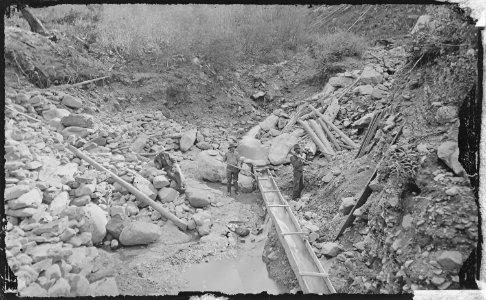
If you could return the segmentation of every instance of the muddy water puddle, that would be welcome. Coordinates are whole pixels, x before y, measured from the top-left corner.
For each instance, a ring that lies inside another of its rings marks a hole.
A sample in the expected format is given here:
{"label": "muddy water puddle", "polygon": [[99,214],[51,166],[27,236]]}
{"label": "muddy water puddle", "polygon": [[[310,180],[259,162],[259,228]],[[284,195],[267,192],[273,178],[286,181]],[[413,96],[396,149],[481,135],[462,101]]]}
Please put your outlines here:
{"label": "muddy water puddle", "polygon": [[266,292],[269,294],[281,294],[289,291],[285,288],[269,278],[266,266],[261,256],[247,256],[243,257],[211,261],[203,264],[193,265],[186,269],[181,275],[184,280],[186,280],[186,285],[182,291],[205,291],[222,292],[227,294],[246,293],[257,293]]}
{"label": "muddy water puddle", "polygon": [[263,251],[268,231],[271,225],[268,218],[266,218],[262,235],[253,243],[251,247],[247,247],[245,251],[238,251],[236,257],[228,258],[217,260],[215,259],[205,263],[187,266],[180,275],[185,282],[185,285],[182,291],[204,291],[221,292],[227,294],[245,293],[256,294],[266,292],[269,294],[281,294],[290,292],[285,286],[277,283],[269,277],[267,267],[262,258]]}

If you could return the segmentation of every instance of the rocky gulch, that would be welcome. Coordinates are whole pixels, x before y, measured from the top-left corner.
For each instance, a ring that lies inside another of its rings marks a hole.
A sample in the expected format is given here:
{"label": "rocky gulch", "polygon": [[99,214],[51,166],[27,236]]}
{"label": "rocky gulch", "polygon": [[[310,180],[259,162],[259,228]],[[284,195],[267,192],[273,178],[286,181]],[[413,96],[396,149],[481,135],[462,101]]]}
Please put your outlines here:
{"label": "rocky gulch", "polygon": [[[241,207],[211,185],[197,180],[225,183],[225,167],[219,160],[231,141],[240,142],[240,146],[266,153],[285,196],[291,193],[291,171],[288,161],[288,152],[296,142],[306,145],[315,156],[307,172],[307,186],[300,201],[289,201],[316,254],[329,265],[331,280],[339,292],[370,293],[402,293],[417,289],[450,289],[459,287],[459,269],[477,242],[477,209],[472,188],[459,161],[458,137],[460,104],[465,100],[475,79],[475,49],[464,47],[413,65],[422,54],[420,46],[414,45],[411,52],[407,44],[378,45],[370,48],[359,62],[352,62],[333,74],[321,85],[308,84],[316,72],[308,57],[298,57],[280,64],[240,67],[238,84],[227,89],[229,75],[213,78],[201,71],[197,63],[191,62],[167,74],[116,72],[100,86],[90,84],[80,88],[65,86],[39,86],[39,82],[65,81],[72,69],[58,67],[67,74],[49,74],[38,61],[70,66],[64,57],[56,54],[57,44],[24,30],[6,27],[5,176],[6,252],[9,265],[16,276],[21,295],[52,296],[117,295],[121,292],[120,275],[111,276],[95,266],[95,259],[105,250],[170,240],[187,243],[192,239],[107,176],[66,150],[64,145],[72,134],[77,137],[76,146],[186,222],[194,233],[221,250],[230,251],[246,230],[224,226],[230,217],[219,220],[232,206]],[[379,112],[384,111],[364,155],[356,159],[356,150],[340,149],[330,162],[319,155],[319,149],[303,130],[289,125],[299,108],[310,103],[327,109],[337,97],[332,123],[359,145]],[[164,172],[154,167],[150,157],[163,146],[172,153],[189,179],[185,195],[178,194]],[[377,177],[370,186],[373,191],[365,205],[353,211],[356,221],[336,242],[335,234],[351,211],[369,177],[382,157],[387,163],[379,166]],[[263,255],[274,275],[291,289],[297,286],[286,265],[279,270],[271,265],[286,257],[271,237]],[[249,219],[250,239],[257,239],[262,225],[247,209],[239,208]],[[240,175],[240,186],[245,193],[253,190],[252,177]],[[88,57],[86,70],[102,70],[104,66]],[[215,250],[207,245],[195,252],[202,257]],[[195,81],[186,88],[180,88],[184,75]],[[395,146],[387,147],[400,128],[402,134]],[[35,72],[46,75],[37,82]],[[101,72],[76,81],[106,74]],[[166,263],[179,256],[166,257]],[[166,101],[152,101],[159,96]],[[204,102],[196,96],[204,94]]]}

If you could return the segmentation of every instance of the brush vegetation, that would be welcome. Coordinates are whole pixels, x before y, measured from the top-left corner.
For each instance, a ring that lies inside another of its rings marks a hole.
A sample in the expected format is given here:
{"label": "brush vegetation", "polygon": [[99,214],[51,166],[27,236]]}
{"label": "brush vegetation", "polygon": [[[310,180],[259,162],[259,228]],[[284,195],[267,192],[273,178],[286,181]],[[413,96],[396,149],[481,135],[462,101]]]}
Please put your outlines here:
{"label": "brush vegetation", "polygon": [[[274,63],[279,62],[311,49],[315,57],[323,62],[338,60],[346,56],[360,56],[367,47],[366,40],[348,32],[340,31],[329,33],[311,26],[312,19],[311,10],[305,6],[285,6],[281,5],[269,6],[244,5],[61,5],[31,10],[43,22],[47,29],[54,29],[68,36],[75,36],[85,41],[90,45],[94,44],[99,48],[126,58],[141,59],[149,53],[164,61],[168,62],[176,56],[191,60],[194,56],[216,69],[229,68],[240,62],[251,63]],[[22,22],[18,15],[6,20],[6,25],[13,25],[17,16],[17,24]],[[28,28],[25,21],[21,26]]]}

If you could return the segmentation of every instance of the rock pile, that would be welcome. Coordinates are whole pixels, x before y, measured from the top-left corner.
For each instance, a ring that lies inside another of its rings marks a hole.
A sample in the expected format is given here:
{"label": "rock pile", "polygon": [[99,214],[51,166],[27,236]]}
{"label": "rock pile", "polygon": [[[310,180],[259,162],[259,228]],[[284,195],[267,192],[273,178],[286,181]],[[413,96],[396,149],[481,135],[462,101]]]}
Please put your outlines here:
{"label": "rock pile", "polygon": [[[6,94],[6,104],[15,109],[6,111],[5,172],[5,209],[7,217],[6,252],[9,265],[18,278],[20,295],[25,296],[78,296],[117,295],[119,292],[114,277],[101,278],[93,275],[93,262],[100,250],[95,246],[105,246],[115,249],[122,245],[127,246],[153,243],[160,239],[162,231],[160,226],[164,221],[159,212],[153,210],[106,175],[94,169],[85,162],[74,156],[64,148],[64,143],[72,135],[76,136],[75,146],[87,151],[97,161],[154,200],[160,201],[165,208],[186,222],[201,235],[209,234],[211,226],[210,214],[205,209],[212,201],[207,185],[189,183],[187,195],[181,195],[172,188],[173,184],[163,170],[157,170],[151,162],[144,164],[141,157],[134,150],[142,151],[152,139],[142,136],[132,142],[132,137],[137,135],[139,129],[128,124],[117,126],[98,123],[89,115],[82,112],[84,102],[70,95],[47,92],[17,93],[9,90]],[[157,146],[177,145],[186,143],[185,136],[159,140],[149,150],[156,150]],[[140,118],[142,128],[150,123],[161,124],[168,121],[161,115],[152,114]],[[194,130],[185,148],[203,140]],[[17,112],[29,113],[31,117],[42,116],[43,122],[37,122]],[[166,131],[167,135],[174,133],[176,125]]]}

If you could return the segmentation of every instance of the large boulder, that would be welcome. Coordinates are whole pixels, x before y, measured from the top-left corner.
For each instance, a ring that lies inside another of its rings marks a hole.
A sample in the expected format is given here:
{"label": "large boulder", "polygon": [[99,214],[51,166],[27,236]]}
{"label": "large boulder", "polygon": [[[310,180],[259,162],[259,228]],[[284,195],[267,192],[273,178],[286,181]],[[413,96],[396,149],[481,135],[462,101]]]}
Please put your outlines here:
{"label": "large boulder", "polygon": [[64,208],[62,212],[60,213],[59,217],[62,218],[66,216],[68,217],[68,220],[73,220],[80,221],[84,218],[86,214],[85,210],[81,207],[71,206],[67,206],[69,207]]}
{"label": "large boulder", "polygon": [[444,268],[448,270],[452,270],[457,269],[461,267],[463,263],[463,258],[461,253],[457,251],[444,251],[436,259],[439,264]]}
{"label": "large boulder", "polygon": [[66,127],[74,126],[84,128],[93,128],[94,126],[94,118],[91,116],[87,114],[71,114],[68,116],[66,116],[61,119],[61,123]]}
{"label": "large boulder", "polygon": [[194,130],[190,130],[183,133],[180,140],[180,150],[184,152],[189,150],[195,142],[196,141],[197,131],[196,129],[192,129]]}
{"label": "large boulder", "polygon": [[159,176],[155,176],[152,181],[153,185],[156,189],[160,189],[166,187],[167,187],[170,185],[170,181],[169,180],[166,176],[162,175],[157,175]]}
{"label": "large boulder", "polygon": [[439,124],[445,124],[454,121],[458,116],[458,108],[454,106],[442,106],[437,110],[436,115],[436,119]]}
{"label": "large boulder", "polygon": [[52,119],[47,121],[47,123],[57,131],[60,132],[64,129],[64,127],[61,122],[61,118],[54,118]]}
{"label": "large boulder", "polygon": [[129,224],[130,224],[130,220],[126,214],[115,214],[117,215],[113,215],[107,223],[106,226],[106,231],[114,237],[114,238],[119,239],[119,237],[125,227]]}
{"label": "large boulder", "polygon": [[43,193],[37,188],[34,189],[22,195],[16,199],[8,201],[9,208],[12,209],[19,209],[29,207],[33,207],[35,208],[39,207],[42,202],[43,197]]}
{"label": "large boulder", "polygon": [[206,219],[206,220],[203,221],[201,225],[196,228],[197,231],[201,237],[204,236],[208,235],[210,234],[211,224],[212,226],[211,221]]}
{"label": "large boulder", "polygon": [[250,137],[252,138],[256,138],[256,136],[260,131],[262,128],[258,125],[256,125],[250,129],[243,137],[242,140],[247,138]]}
{"label": "large boulder", "polygon": [[144,133],[142,133],[138,135],[136,139],[132,142],[130,147],[134,152],[139,153],[143,152],[144,148],[146,145],[149,139],[149,136]]}
{"label": "large boulder", "polygon": [[239,175],[238,182],[239,188],[241,192],[246,193],[250,193],[253,191],[254,181],[252,176],[247,176],[240,173]]}
{"label": "large boulder", "polygon": [[196,159],[197,168],[197,172],[200,178],[208,181],[215,182],[226,182],[226,165],[222,161],[222,157],[217,151],[213,150],[207,150],[199,153]]}
{"label": "large boulder", "polygon": [[39,210],[38,208],[28,207],[24,207],[26,208],[16,209],[12,209],[6,210],[5,214],[8,216],[15,217],[23,218],[24,217],[31,217],[39,212]]}
{"label": "large boulder", "polygon": [[66,176],[70,178],[73,178],[74,174],[78,171],[78,164],[76,163],[67,163],[56,168],[55,174],[62,177],[62,176]]}
{"label": "large boulder", "polygon": [[69,277],[69,279],[71,287],[71,296],[89,296],[90,294],[90,284],[88,280],[85,276],[78,274]]}
{"label": "large boulder", "polygon": [[70,199],[69,194],[67,191],[63,191],[56,195],[50,204],[49,209],[49,210],[53,216],[55,216],[60,215],[65,208],[70,205]]}
{"label": "large boulder", "polygon": [[245,136],[238,145],[237,150],[241,157],[243,157],[255,160],[266,160],[268,156],[268,149],[265,148],[261,143],[261,142],[253,137],[249,136]]}
{"label": "large boulder", "polygon": [[357,87],[352,91],[356,94],[365,95],[371,95],[373,91],[373,86],[369,85],[362,85]]}
{"label": "large boulder", "polygon": [[366,84],[376,85],[382,83],[383,79],[383,76],[372,67],[370,66],[366,66],[363,70],[362,72],[360,81]]}
{"label": "large boulder", "polygon": [[62,135],[65,140],[68,136],[73,135],[78,138],[83,138],[90,134],[90,130],[87,128],[80,127],[76,126],[69,126],[71,127],[64,128],[61,132]]}
{"label": "large boulder", "polygon": [[354,198],[355,197],[347,197],[342,199],[342,202],[339,208],[339,211],[344,215],[346,215],[350,213],[356,202]]}
{"label": "large boulder", "polygon": [[43,118],[47,121],[49,121],[58,118],[58,119],[62,119],[62,118],[70,115],[70,113],[68,110],[64,109],[55,108],[51,108],[42,112]]}
{"label": "large boulder", "polygon": [[186,197],[189,202],[193,207],[198,208],[202,208],[206,207],[210,205],[212,196],[210,192],[207,190],[211,189],[207,187],[207,185],[205,189],[203,185],[197,185],[191,184],[188,182],[186,190]]}
{"label": "large boulder", "polygon": [[181,244],[185,243],[190,242],[192,238],[191,235],[180,230],[179,229],[172,221],[168,221],[162,226],[161,230],[161,234],[158,242],[168,245]]}
{"label": "large boulder", "polygon": [[179,192],[176,190],[170,187],[163,187],[158,193],[159,198],[162,203],[167,203],[174,202],[177,198],[179,196]]}
{"label": "large boulder", "polygon": [[72,269],[71,273],[75,273],[76,274],[80,273],[84,269],[89,269],[93,267],[93,260],[97,257],[99,253],[97,247],[88,247],[83,246],[77,247],[72,248],[72,254],[66,258],[66,262],[71,265]]}
{"label": "large boulder", "polygon": [[260,122],[259,125],[262,130],[267,131],[273,128],[275,128],[278,122],[279,117],[273,114],[269,115],[264,121]]}
{"label": "large boulder", "polygon": [[299,137],[303,135],[304,131],[299,129],[291,133],[284,133],[276,137],[272,140],[270,148],[268,157],[271,164],[276,165],[283,164],[286,160],[287,156],[294,145],[298,143]]}
{"label": "large boulder", "polygon": [[48,297],[48,294],[46,290],[42,288],[39,284],[35,283],[32,283],[27,287],[19,291],[20,296],[23,297]]}
{"label": "large boulder", "polygon": [[438,157],[449,167],[453,170],[454,173],[461,176],[465,174],[465,170],[459,162],[458,159],[459,154],[459,150],[457,142],[450,141],[446,141],[439,146],[437,152]]}
{"label": "large boulder", "polygon": [[141,176],[135,176],[133,183],[134,187],[149,197],[150,199],[155,200],[157,196],[157,191],[149,180],[146,179]]}
{"label": "large boulder", "polygon": [[156,241],[160,238],[161,231],[160,227],[154,224],[140,221],[136,221],[131,223],[124,227],[119,237],[120,244],[127,246],[138,245],[144,245],[152,243]]}
{"label": "large boulder", "polygon": [[19,197],[24,194],[30,191],[31,190],[29,186],[27,185],[16,185],[12,187],[10,187],[5,189],[4,194],[4,200],[8,201]]}
{"label": "large boulder", "polygon": [[61,104],[74,109],[78,109],[82,107],[83,105],[82,101],[70,95],[67,94],[63,96]]}
{"label": "large boulder", "polygon": [[206,219],[207,220],[211,221],[211,216],[209,212],[207,211],[200,211],[192,216],[192,217],[196,224],[196,226],[202,226]]}
{"label": "large boulder", "polygon": [[59,278],[55,283],[54,285],[49,288],[48,293],[49,297],[69,297],[71,288],[68,281],[67,280],[63,278]]}
{"label": "large boulder", "polygon": [[341,251],[343,251],[342,247],[338,244],[333,242],[327,242],[322,245],[321,252],[324,255],[330,257],[334,257],[338,255]]}
{"label": "large boulder", "polygon": [[329,80],[329,84],[334,87],[346,87],[351,84],[353,83],[353,78],[341,76],[337,77],[331,77]]}
{"label": "large boulder", "polygon": [[85,212],[85,223],[80,229],[81,232],[91,232],[92,236],[92,243],[95,244],[102,242],[106,234],[106,225],[108,221],[105,213],[97,204],[91,203],[83,207],[83,209]]}

